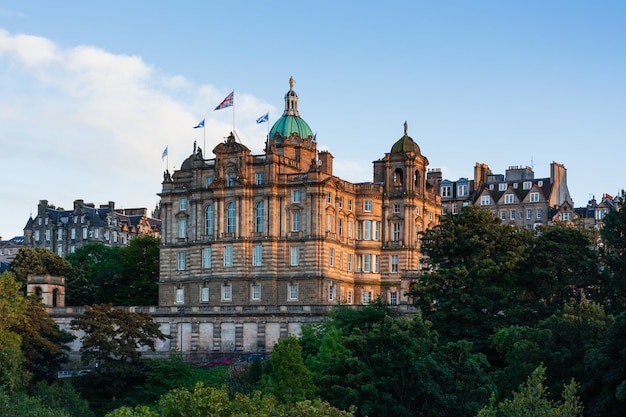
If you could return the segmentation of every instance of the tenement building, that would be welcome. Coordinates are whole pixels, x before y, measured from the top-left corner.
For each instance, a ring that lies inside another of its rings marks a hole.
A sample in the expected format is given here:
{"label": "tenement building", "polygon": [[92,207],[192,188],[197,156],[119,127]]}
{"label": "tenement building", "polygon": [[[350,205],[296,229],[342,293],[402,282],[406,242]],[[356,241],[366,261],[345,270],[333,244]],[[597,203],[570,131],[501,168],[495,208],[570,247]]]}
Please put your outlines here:
{"label": "tenement building", "polygon": [[96,206],[92,203],[86,203],[82,200],[75,200],[72,209],[66,209],[49,204],[47,200],[39,200],[37,216],[30,217],[24,229],[24,246],[45,248],[51,250],[59,256],[64,256],[75,251],[79,247],[91,242],[100,243],[110,246],[126,246],[133,237],[143,235],[148,235],[160,238],[161,221],[157,218],[148,217],[146,208],[116,209],[115,203],[111,201],[107,204]]}
{"label": "tenement building", "polygon": [[411,304],[405,293],[418,276],[420,268],[419,232],[437,224],[442,208],[437,186],[427,175],[428,160],[408,133],[406,122],[403,135],[382,158],[373,162],[373,182],[351,183],[333,174],[333,157],[330,152],[318,149],[312,130],[299,113],[298,98],[291,79],[283,113],[270,130],[263,154],[255,155],[232,133],[213,149],[213,156],[206,157],[195,145],[192,153],[174,173],[165,172],[161,194],[162,244],[160,256],[159,306],[188,307],[197,312],[214,310],[252,311],[277,306],[300,311],[303,306],[327,306],[339,304],[366,304],[379,297],[391,304]]}

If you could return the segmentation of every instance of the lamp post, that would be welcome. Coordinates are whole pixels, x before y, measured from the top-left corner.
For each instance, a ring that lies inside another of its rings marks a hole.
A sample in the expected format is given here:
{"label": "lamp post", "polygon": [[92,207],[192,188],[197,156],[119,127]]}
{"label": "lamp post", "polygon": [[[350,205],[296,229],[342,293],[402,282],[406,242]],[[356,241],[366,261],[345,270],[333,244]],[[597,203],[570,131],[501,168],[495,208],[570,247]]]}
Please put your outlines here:
{"label": "lamp post", "polygon": [[180,340],[179,349],[182,354],[183,348],[183,322],[185,314],[185,307],[181,305],[178,309],[180,320],[180,325],[179,323],[180,331]]}

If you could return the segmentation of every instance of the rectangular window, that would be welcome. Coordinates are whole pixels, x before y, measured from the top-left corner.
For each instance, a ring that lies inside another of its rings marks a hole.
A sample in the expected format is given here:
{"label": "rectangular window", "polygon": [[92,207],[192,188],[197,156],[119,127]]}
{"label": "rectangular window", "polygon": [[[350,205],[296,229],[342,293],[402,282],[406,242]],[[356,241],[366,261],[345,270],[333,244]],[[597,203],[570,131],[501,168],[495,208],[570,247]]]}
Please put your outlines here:
{"label": "rectangular window", "polygon": [[253,248],[253,254],[252,265],[255,266],[262,266],[262,245],[254,245]]}
{"label": "rectangular window", "polygon": [[507,184],[505,183],[500,183],[499,186],[499,191],[506,191],[507,187]]}
{"label": "rectangular window", "polygon": [[296,266],[299,265],[299,248],[297,247],[292,247],[291,250],[291,264],[292,266]]}
{"label": "rectangular window", "polygon": [[57,229],[57,238],[58,240],[62,240],[63,238],[63,229]]}
{"label": "rectangular window", "polygon": [[39,230],[35,230],[34,239],[35,241],[39,241],[40,239],[40,232]]}
{"label": "rectangular window", "polygon": [[185,253],[184,251],[180,251],[179,253],[178,251],[178,257],[177,270],[181,271],[185,270]]}
{"label": "rectangular window", "polygon": [[176,291],[176,303],[179,304],[183,304],[184,302],[184,289],[182,288],[177,288]]}
{"label": "rectangular window", "polygon": [[353,256],[353,254],[348,254],[347,261],[347,268],[348,272],[352,272]]}
{"label": "rectangular window", "polygon": [[530,195],[530,202],[539,202],[539,193],[537,192],[531,192]]}
{"label": "rectangular window", "polygon": [[536,212],[536,217],[537,219],[541,219],[542,217],[542,213],[540,209],[537,209]]}
{"label": "rectangular window", "polygon": [[212,258],[212,251],[211,247],[205,247],[203,248],[202,249],[202,268],[205,269],[209,269],[211,268]]}
{"label": "rectangular window", "polygon": [[457,203],[453,203],[452,206],[452,214],[454,215],[458,214],[458,205]]}
{"label": "rectangular window", "polygon": [[232,267],[233,265],[233,249],[232,245],[225,245],[224,248],[224,267]]}
{"label": "rectangular window", "polygon": [[327,194],[327,202],[328,204],[332,204],[332,194],[333,193],[329,192]]}
{"label": "rectangular window", "polygon": [[329,251],[329,265],[330,267],[334,267],[335,251],[335,249],[334,248],[330,248]]}
{"label": "rectangular window", "polygon": [[516,210],[510,210],[510,220],[515,220],[516,218]]}
{"label": "rectangular window", "polygon": [[100,229],[96,228],[93,232],[94,232],[94,238],[99,239],[99,235]]}
{"label": "rectangular window", "polygon": [[365,200],[364,203],[364,211],[369,212],[373,211],[372,210],[372,200]]}
{"label": "rectangular window", "polygon": [[352,305],[353,301],[353,292],[350,290],[349,289],[347,296],[347,304]]}
{"label": "rectangular window", "polygon": [[333,218],[332,214],[327,214],[327,231],[332,232],[333,230]]}
{"label": "rectangular window", "polygon": [[506,220],[506,210],[501,210],[500,215],[501,220]]}
{"label": "rectangular window", "polygon": [[261,298],[261,285],[259,284],[252,284],[251,289],[251,299],[254,301],[259,301]]}
{"label": "rectangular window", "polygon": [[530,181],[524,181],[523,184],[523,188],[524,190],[528,190],[531,189],[532,185],[532,182]]}
{"label": "rectangular window", "polygon": [[178,236],[180,238],[186,238],[186,219],[180,219],[178,223],[179,228],[178,226],[179,231]]}
{"label": "rectangular window", "polygon": [[391,258],[391,265],[390,263],[391,269],[391,273],[397,273],[398,271],[398,255],[392,255]]}
{"label": "rectangular window", "polygon": [[74,228],[71,229],[70,238],[73,240],[77,239],[76,238],[76,229]]}
{"label": "rectangular window", "polygon": [[367,220],[363,222],[363,239],[366,240],[371,240],[372,235],[372,231],[371,227],[372,225],[372,221],[368,220]]}
{"label": "rectangular window", "polygon": [[392,240],[395,241],[399,241],[400,239],[400,224],[398,223],[394,223],[393,226],[393,231]]}
{"label": "rectangular window", "polygon": [[353,221],[348,221],[348,238],[351,239],[353,238]]}
{"label": "rectangular window", "polygon": [[363,272],[367,272],[367,273],[371,272],[371,254],[364,254],[363,257]]}
{"label": "rectangular window", "polygon": [[532,219],[532,209],[527,209],[526,212],[526,219]]}
{"label": "rectangular window", "polygon": [[205,286],[201,288],[201,302],[204,303],[208,303],[209,301],[209,288]]}
{"label": "rectangular window", "polygon": [[339,236],[343,236],[343,219],[339,219],[338,222],[338,234]]}
{"label": "rectangular window", "polygon": [[451,191],[451,186],[447,185],[442,185],[441,188],[441,197],[445,198],[450,197],[452,196]]}
{"label": "rectangular window", "polygon": [[400,205],[398,204],[394,204],[393,209],[393,211],[395,214],[399,214],[400,212]]}
{"label": "rectangular window", "polygon": [[292,202],[295,203],[301,203],[300,190],[293,190],[292,198]]}
{"label": "rectangular window", "polygon": [[83,239],[87,239],[88,237],[88,228],[86,227],[85,226],[82,230],[83,233],[82,234],[83,236],[82,237]]}
{"label": "rectangular window", "polygon": [[289,284],[288,287],[288,299],[292,301],[298,299],[298,288],[297,284]]}
{"label": "rectangular window", "polygon": [[186,211],[187,209],[187,198],[181,198],[179,204],[180,211]]}
{"label": "rectangular window", "polygon": [[397,292],[391,292],[390,295],[389,300],[389,304],[392,305],[397,305],[398,300],[397,299]]}
{"label": "rectangular window", "polygon": [[206,178],[206,187],[209,188],[209,187],[212,183],[213,181],[213,177],[210,176]]}
{"label": "rectangular window", "polygon": [[263,173],[259,172],[260,173],[256,173],[256,185],[262,185],[263,183]]}
{"label": "rectangular window", "polygon": [[505,194],[505,204],[510,204],[514,203],[514,195],[512,194]]}
{"label": "rectangular window", "polygon": [[338,204],[339,208],[343,208],[343,197],[339,197],[338,200]]}
{"label": "rectangular window", "polygon": [[235,184],[235,177],[233,173],[229,173],[227,176],[227,187],[233,187]]}
{"label": "rectangular window", "polygon": [[222,301],[232,301],[232,286],[229,284],[227,284],[222,286]]}
{"label": "rectangular window", "polygon": [[57,254],[59,257],[63,257],[63,250],[62,245],[59,245],[57,248]]}
{"label": "rectangular window", "polygon": [[379,273],[380,262],[379,261],[380,256],[378,255],[373,255],[373,272],[375,273]]}
{"label": "rectangular window", "polygon": [[461,185],[457,185],[457,197],[464,197],[468,195],[468,189],[467,185],[463,184]]}
{"label": "rectangular window", "polygon": [[482,196],[481,195],[480,205],[490,205],[490,196],[486,195]]}
{"label": "rectangular window", "polygon": [[353,207],[353,203],[352,199],[349,199],[348,202],[348,210],[351,211],[352,211]]}
{"label": "rectangular window", "polygon": [[292,213],[292,231],[297,232],[299,232],[301,224],[300,223],[300,212],[296,211]]}
{"label": "rectangular window", "polygon": [[567,212],[569,213],[561,213],[561,215],[560,216],[562,221],[570,221],[571,219],[571,213]]}
{"label": "rectangular window", "polygon": [[335,293],[335,288],[334,284],[331,283],[328,288],[328,300],[333,302]]}
{"label": "rectangular window", "polygon": [[375,221],[373,222],[374,230],[374,240],[379,241],[380,241],[380,222]]}
{"label": "rectangular window", "polygon": [[362,304],[367,305],[371,303],[372,297],[372,293],[369,291],[364,291],[362,294]]}

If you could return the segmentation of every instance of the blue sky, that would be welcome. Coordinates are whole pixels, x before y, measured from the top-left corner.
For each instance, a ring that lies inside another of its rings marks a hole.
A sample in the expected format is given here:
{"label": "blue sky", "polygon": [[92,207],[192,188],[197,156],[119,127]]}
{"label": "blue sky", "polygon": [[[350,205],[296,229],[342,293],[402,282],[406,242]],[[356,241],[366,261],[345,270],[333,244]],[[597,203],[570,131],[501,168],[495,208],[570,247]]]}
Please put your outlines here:
{"label": "blue sky", "polygon": [[[354,182],[372,181],[372,161],[381,158],[403,134],[403,121],[433,168],[441,168],[445,178],[472,177],[475,162],[487,163],[496,174],[515,164],[533,166],[536,177],[548,177],[552,160],[566,165],[569,188],[576,206],[583,206],[592,195],[617,194],[626,184],[624,157],[626,127],[626,4],[622,1],[490,1],[280,2],[209,1],[205,2],[125,1],[90,2],[6,1],[0,6],[0,166],[5,177],[0,182],[0,234],[5,240],[19,234],[41,199],[69,209],[76,198],[101,205],[114,200],[117,207],[155,207],[166,163],[160,156],[168,145],[170,171],[193,151],[193,141],[211,151],[233,128],[233,109],[212,111],[227,94],[235,90],[235,127],[242,142],[257,153],[261,150],[268,124],[257,125],[254,119],[270,111],[270,125],[281,115],[290,75],[294,77],[300,112],[317,135],[319,146],[333,153],[335,174]],[[192,128],[206,117],[206,130]]]}

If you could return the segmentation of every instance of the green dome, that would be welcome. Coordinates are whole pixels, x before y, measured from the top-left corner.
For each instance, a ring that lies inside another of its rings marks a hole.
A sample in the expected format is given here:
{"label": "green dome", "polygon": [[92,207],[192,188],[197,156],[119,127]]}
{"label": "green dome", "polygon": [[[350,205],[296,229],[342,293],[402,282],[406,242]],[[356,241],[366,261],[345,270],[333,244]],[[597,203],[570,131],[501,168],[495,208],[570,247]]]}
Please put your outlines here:
{"label": "green dome", "polygon": [[277,134],[282,138],[287,139],[296,134],[302,139],[306,139],[313,136],[313,132],[309,126],[300,116],[298,109],[298,96],[293,89],[295,82],[292,76],[289,81],[290,87],[284,98],[285,100],[285,108],[281,117],[275,122],[270,131],[269,136],[270,139],[275,139]]}
{"label": "green dome", "polygon": [[403,153],[412,152],[417,154],[421,154],[421,150],[415,141],[410,137],[409,137],[407,133],[408,129],[408,125],[405,120],[404,127],[404,135],[396,142],[394,144],[391,149],[391,153]]}
{"label": "green dome", "polygon": [[290,138],[295,132],[300,136],[298,137],[305,139],[314,135],[311,129],[304,119],[298,116],[286,115],[288,116],[283,115],[275,122],[270,131],[270,138],[275,138],[276,134],[278,134],[283,138]]}

